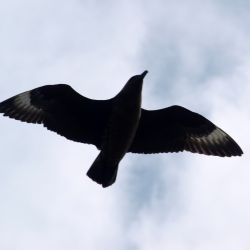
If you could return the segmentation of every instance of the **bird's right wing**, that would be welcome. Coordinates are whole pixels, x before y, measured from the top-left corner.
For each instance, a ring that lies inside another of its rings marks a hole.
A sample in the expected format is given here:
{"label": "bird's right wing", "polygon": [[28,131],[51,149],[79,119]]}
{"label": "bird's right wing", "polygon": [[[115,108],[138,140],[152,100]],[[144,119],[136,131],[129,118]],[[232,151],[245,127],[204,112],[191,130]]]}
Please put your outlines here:
{"label": "bird's right wing", "polygon": [[227,134],[203,116],[179,106],[172,106],[164,109],[150,111],[142,109],[141,117],[137,131],[129,152],[138,153],[152,153],[171,152],[188,151],[201,154],[221,156],[238,156],[244,153],[234,140]]}
{"label": "bird's right wing", "polygon": [[51,130],[71,140],[86,143],[93,144],[100,148],[109,113],[111,110],[112,100],[92,100],[81,95],[74,90],[69,86],[65,84],[58,84],[56,85],[47,85],[19,94],[0,103],[0,112],[9,117],[18,120],[30,123],[41,123],[50,130]]}

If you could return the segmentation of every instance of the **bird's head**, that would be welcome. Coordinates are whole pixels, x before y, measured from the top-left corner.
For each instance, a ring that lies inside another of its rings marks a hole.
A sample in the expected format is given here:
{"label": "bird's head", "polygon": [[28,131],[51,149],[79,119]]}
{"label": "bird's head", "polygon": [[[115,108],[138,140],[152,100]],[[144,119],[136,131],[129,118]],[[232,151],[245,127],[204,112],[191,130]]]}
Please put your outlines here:
{"label": "bird's head", "polygon": [[148,72],[147,70],[142,73],[143,74],[137,75],[135,75],[130,78],[127,82],[123,88],[118,94],[118,96],[127,95],[127,94],[132,96],[134,95],[141,94],[143,84],[143,80],[146,75]]}
{"label": "bird's head", "polygon": [[132,77],[128,80],[128,83],[142,83],[145,76],[146,76],[148,72],[146,69],[142,74],[136,75]]}
{"label": "bird's head", "polygon": [[143,80],[146,75],[148,72],[146,69],[142,74],[136,75],[135,75],[129,79],[125,86],[126,88],[131,87],[135,88],[137,87],[142,88]]}

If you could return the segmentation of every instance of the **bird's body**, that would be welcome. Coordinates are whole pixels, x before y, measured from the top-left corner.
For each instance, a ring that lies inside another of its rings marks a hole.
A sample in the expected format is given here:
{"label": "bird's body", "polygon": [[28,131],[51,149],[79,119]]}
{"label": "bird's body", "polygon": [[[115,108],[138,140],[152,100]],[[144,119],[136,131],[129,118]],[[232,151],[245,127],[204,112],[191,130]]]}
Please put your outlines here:
{"label": "bird's body", "polygon": [[240,156],[243,152],[236,142],[227,134],[204,117],[198,114],[179,106],[173,106],[159,110],[149,111],[141,108],[141,95],[143,83],[143,79],[147,73],[147,70],[140,75],[132,76],[121,91],[113,98],[106,100],[92,100],[80,95],[69,86],[64,84],[52,85],[48,85],[25,92],[8,99],[0,104],[0,113],[15,119],[32,123],[41,123],[49,129],[71,140],[84,143],[94,144],[97,148],[101,150],[98,156],[87,173],[89,177],[104,187],[109,186],[115,182],[119,163],[127,152],[140,153],[178,152],[186,150],[195,153],[199,153],[208,155],[227,156]]}
{"label": "bird's body", "polygon": [[[132,143],[138,127],[141,111],[141,104],[142,80],[141,76],[139,76],[138,84],[131,84],[131,82],[127,83],[117,96],[114,97],[113,102],[113,107],[108,120],[105,131],[103,143],[101,149],[101,151],[89,170],[87,174],[90,178],[96,181],[101,184],[105,187],[112,184],[116,179],[117,172],[119,163],[129,149]],[[143,74],[146,75],[147,71]]]}

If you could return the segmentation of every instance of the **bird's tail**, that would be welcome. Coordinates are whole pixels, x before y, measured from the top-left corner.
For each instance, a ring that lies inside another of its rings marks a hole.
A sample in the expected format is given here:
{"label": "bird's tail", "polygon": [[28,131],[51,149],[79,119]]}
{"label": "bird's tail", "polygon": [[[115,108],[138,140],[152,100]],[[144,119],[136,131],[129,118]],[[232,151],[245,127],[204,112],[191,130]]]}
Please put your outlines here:
{"label": "bird's tail", "polygon": [[95,160],[90,168],[87,173],[87,176],[97,183],[102,185],[104,188],[109,186],[113,184],[115,182],[118,170],[118,164],[114,165],[115,166],[109,165],[107,165],[106,162],[105,157],[104,159],[103,155],[101,151],[100,153]]}

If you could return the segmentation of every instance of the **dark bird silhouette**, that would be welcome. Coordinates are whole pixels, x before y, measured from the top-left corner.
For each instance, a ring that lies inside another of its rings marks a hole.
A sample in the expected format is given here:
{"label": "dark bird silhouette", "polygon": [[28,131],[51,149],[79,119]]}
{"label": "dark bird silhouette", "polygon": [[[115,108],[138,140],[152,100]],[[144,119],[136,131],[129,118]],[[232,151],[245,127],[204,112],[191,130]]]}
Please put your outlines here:
{"label": "dark bird silhouette", "polygon": [[106,100],[92,100],[81,95],[67,85],[63,84],[43,86],[17,95],[0,103],[0,112],[9,117],[25,122],[43,124],[46,128],[59,134],[70,140],[84,143],[93,144],[101,151],[87,173],[90,178],[104,187],[108,187],[114,183],[116,179],[119,163],[127,152],[148,154],[155,153],[189,151],[195,153],[225,157],[235,156],[239,156],[243,154],[242,150],[234,140],[226,133],[204,117],[180,106],[173,106],[157,110],[146,110],[141,108],[141,96],[143,80],[148,71],[144,71],[141,75],[136,75],[129,79],[121,91],[113,98]]}

